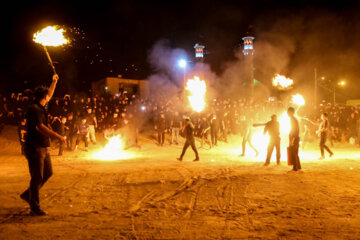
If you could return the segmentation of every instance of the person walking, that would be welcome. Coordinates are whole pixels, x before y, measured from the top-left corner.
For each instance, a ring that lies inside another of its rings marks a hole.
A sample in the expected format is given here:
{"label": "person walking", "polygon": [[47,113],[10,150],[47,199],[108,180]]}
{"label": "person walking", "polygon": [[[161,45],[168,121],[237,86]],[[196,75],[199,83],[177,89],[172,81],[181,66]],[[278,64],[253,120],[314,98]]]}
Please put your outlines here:
{"label": "person walking", "polygon": [[329,154],[331,158],[333,155],[333,153],[327,145],[326,146],[327,137],[329,129],[328,115],[327,113],[323,113],[321,116],[322,121],[317,132],[320,137],[320,145],[319,143],[321,155],[320,159],[324,159],[325,157],[324,148]]}
{"label": "person walking", "polygon": [[192,148],[196,156],[196,158],[192,161],[198,161],[200,160],[198,152],[196,148],[194,134],[193,136],[194,127],[192,123],[191,122],[190,118],[186,118],[185,120],[185,124],[184,131],[186,140],[184,144],[182,152],[179,158],[177,158],[177,160],[182,161],[186,151],[189,146]]}

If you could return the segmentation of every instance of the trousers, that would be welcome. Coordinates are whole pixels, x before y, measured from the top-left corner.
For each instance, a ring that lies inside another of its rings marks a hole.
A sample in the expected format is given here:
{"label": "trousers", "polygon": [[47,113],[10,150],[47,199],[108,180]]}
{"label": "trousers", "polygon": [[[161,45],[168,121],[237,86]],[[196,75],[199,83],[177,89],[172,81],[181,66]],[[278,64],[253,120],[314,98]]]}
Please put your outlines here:
{"label": "trousers", "polygon": [[28,162],[29,170],[31,178],[29,188],[21,194],[26,198],[30,200],[30,205],[31,209],[39,209],[40,207],[39,190],[52,175],[53,173],[52,169],[52,165],[50,155],[46,147],[35,147],[25,146],[25,155]]}

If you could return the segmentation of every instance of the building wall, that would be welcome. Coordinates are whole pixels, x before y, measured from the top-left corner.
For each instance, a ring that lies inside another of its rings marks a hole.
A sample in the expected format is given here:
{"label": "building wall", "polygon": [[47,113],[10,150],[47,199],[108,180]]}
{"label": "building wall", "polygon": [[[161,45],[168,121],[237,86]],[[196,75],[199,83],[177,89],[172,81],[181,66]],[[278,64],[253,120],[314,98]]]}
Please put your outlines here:
{"label": "building wall", "polygon": [[133,86],[137,86],[138,90],[138,95],[139,93],[141,97],[147,97],[149,93],[149,84],[147,80],[139,80],[129,79],[117,78],[107,77],[109,78],[102,79],[96,82],[92,82],[92,89],[93,93],[98,94],[109,93],[113,95],[119,93],[119,88],[123,85],[125,89],[132,89]]}

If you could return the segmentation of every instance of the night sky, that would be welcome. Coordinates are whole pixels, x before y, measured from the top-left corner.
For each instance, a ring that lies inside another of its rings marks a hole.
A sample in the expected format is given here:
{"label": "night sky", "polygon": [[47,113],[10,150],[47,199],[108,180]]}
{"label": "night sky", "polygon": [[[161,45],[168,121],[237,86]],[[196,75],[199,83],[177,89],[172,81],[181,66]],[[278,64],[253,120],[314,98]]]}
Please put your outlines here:
{"label": "night sky", "polygon": [[[125,78],[144,79],[151,75],[153,70],[148,61],[149,51],[158,40],[167,39],[171,47],[184,49],[188,54],[189,58],[193,57],[193,47],[196,42],[204,43],[207,51],[206,62],[217,75],[223,74],[227,62],[236,61],[235,52],[239,49],[242,37],[249,33],[256,37],[255,44],[259,42],[260,49],[267,45],[262,43],[269,42],[278,48],[283,47],[276,44],[273,35],[280,35],[291,40],[290,48],[285,43],[287,62],[280,71],[291,76],[298,76],[305,84],[313,73],[312,68],[316,66],[321,75],[337,79],[343,77],[349,79],[356,87],[360,74],[359,66],[360,58],[360,19],[357,15],[359,8],[357,1],[262,1],[93,1],[81,2],[51,1],[35,3],[9,2],[10,6],[3,5],[1,19],[2,39],[1,76],[1,92],[18,91],[48,82],[52,72],[42,48],[31,40],[33,33],[48,25],[58,25],[66,27],[75,40],[71,46],[48,49],[54,61],[62,82],[59,93],[70,92],[86,89],[90,82],[109,76],[116,76],[120,74]],[[357,90],[347,92],[352,97],[357,97]],[[260,62],[266,61],[267,56],[263,56]]]}

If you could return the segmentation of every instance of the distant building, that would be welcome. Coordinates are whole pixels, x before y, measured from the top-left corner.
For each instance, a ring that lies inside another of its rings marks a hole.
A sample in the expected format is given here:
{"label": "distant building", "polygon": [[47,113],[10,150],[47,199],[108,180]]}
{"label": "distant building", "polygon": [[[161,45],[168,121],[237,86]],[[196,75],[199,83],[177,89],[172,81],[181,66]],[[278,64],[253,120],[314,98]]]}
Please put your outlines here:
{"label": "distant building", "polygon": [[142,97],[147,97],[149,93],[149,85],[148,80],[142,80],[126,79],[120,78],[108,77],[92,83],[92,90],[93,94],[97,94],[102,95],[100,94],[108,93],[112,95],[115,95],[121,93],[126,93],[129,95],[134,95],[132,94],[138,95]]}

